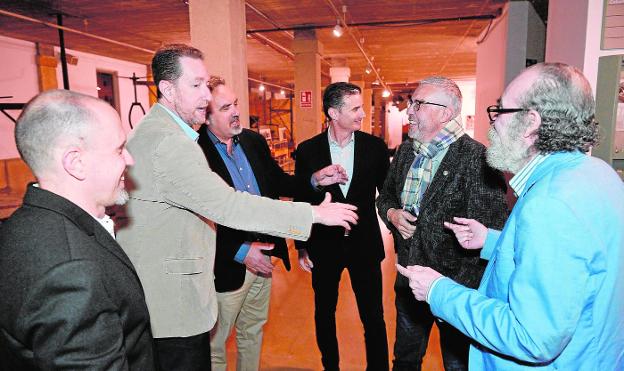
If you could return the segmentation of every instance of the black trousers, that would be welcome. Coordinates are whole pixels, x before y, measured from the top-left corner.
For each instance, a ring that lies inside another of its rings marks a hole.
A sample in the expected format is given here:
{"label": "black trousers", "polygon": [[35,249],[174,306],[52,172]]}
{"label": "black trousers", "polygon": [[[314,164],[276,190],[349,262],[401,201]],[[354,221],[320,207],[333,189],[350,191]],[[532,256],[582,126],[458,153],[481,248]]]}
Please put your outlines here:
{"label": "black trousers", "polygon": [[447,323],[436,319],[431,312],[429,305],[425,302],[417,301],[409,287],[395,287],[396,298],[395,302],[397,311],[396,328],[396,338],[394,346],[394,354],[393,371],[420,371],[422,366],[422,360],[426,352],[430,334],[434,321],[438,327],[440,336],[440,343],[445,371],[464,371],[468,370],[469,339],[459,331]]}
{"label": "black trousers", "polygon": [[154,339],[155,341],[156,358],[158,362],[158,369],[161,371],[211,371],[211,366],[210,333],[206,332],[195,336],[187,337],[178,337],[158,338]]}
{"label": "black trousers", "polygon": [[388,370],[388,347],[386,329],[383,316],[382,295],[382,279],[380,262],[363,263],[359,262],[351,262],[344,256],[338,254],[334,257],[327,257],[313,261],[312,280],[315,298],[315,319],[317,343],[322,356],[322,363],[325,370],[332,371],[339,370],[339,353],[336,332],[336,324],[335,313],[337,304],[339,283],[342,271],[346,268],[349,273],[353,290],[356,298],[359,315],[364,328],[365,343],[367,364],[367,370],[381,371]]}

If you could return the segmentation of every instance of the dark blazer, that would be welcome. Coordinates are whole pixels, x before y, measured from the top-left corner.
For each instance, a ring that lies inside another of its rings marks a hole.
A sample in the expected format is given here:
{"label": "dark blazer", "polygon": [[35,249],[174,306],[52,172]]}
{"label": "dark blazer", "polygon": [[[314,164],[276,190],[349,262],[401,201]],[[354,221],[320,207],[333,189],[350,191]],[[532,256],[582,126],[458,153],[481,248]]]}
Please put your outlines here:
{"label": "dark blazer", "polygon": [[[267,253],[282,259],[287,270],[291,268],[286,243],[284,239],[256,233],[237,230],[217,224],[217,244],[214,269],[215,277],[215,285],[217,292],[224,292],[236,290],[241,287],[244,281],[246,268],[244,264],[237,263],[234,258],[242,243],[246,241],[260,241],[273,243],[276,247]],[[251,130],[243,129],[242,133],[236,137],[243,149],[252,169],[262,196],[277,199],[281,196],[292,197],[298,186],[297,182],[294,177],[285,173],[272,157],[268,146],[263,136]],[[207,133],[207,125],[202,125],[199,130],[198,143],[206,156],[210,167],[217,174],[228,184],[233,187],[233,181],[223,160]]]}
{"label": "dark blazer", "polygon": [[13,370],[65,369],[78,370],[155,370],[152,338],[148,312],[141,284],[129,259],[109,233],[92,217],[76,205],[62,197],[30,185],[24,198],[24,203],[0,229],[0,332],[0,369]]}
{"label": "dark blazer", "polygon": [[[338,184],[328,186],[320,192],[311,190],[296,197],[295,200],[305,201],[315,205],[321,203],[326,192],[331,192],[332,201],[352,204],[358,207],[358,224],[353,227],[347,238],[343,227],[330,227],[317,224],[313,225],[312,233],[308,241],[296,241],[297,249],[306,248],[312,260],[327,258],[331,259],[333,254],[332,247],[339,243],[348,250],[352,249],[353,253],[348,255],[357,261],[359,259],[366,261],[382,261],[385,255],[380,231],[375,209],[375,199],[376,191],[381,189],[389,166],[389,158],[386,144],[379,138],[360,131],[355,131],[355,139],[353,173],[348,193],[344,196]],[[300,144],[296,152],[296,175],[304,179],[309,179],[315,171],[332,164],[327,130],[320,134]]]}
{"label": "dark blazer", "polygon": [[[486,264],[479,256],[479,251],[463,249],[458,243],[453,233],[443,227],[443,221],[452,221],[452,217],[474,218],[489,228],[502,229],[508,214],[505,196],[506,185],[502,174],[488,166],[485,159],[485,147],[465,134],[450,146],[422,199],[415,234],[406,241],[387,218],[387,212],[389,208],[401,209],[400,197],[409,170],[415,158],[411,140],[405,141],[399,147],[390,167],[387,178],[377,201],[379,215],[393,234],[399,263],[403,265],[419,265],[428,266],[462,284],[474,288],[478,286]],[[398,274],[397,285],[407,286],[407,279]]]}

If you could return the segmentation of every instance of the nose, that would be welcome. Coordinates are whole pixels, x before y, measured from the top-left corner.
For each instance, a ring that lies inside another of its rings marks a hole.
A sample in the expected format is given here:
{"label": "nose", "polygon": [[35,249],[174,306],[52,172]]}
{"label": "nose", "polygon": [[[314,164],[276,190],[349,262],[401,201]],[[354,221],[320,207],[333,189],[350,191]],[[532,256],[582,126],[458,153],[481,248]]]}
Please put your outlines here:
{"label": "nose", "polygon": [[210,90],[207,85],[203,88],[205,89],[204,93],[204,97],[208,103],[212,101],[212,95],[210,91]]}
{"label": "nose", "polygon": [[122,154],[123,152],[123,156],[126,163],[126,166],[132,166],[136,163],[135,162],[132,156],[126,148],[124,148]]}

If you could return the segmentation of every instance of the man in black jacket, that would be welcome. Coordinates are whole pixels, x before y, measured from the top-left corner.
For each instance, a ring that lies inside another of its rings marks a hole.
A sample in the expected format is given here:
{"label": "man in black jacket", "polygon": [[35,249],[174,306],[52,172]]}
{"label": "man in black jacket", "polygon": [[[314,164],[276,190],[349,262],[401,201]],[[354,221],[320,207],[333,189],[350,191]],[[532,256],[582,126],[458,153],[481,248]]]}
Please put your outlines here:
{"label": "man in black jacket", "polygon": [[75,370],[154,370],[153,342],[148,312],[141,284],[133,266],[114,238],[113,222],[105,215],[105,207],[128,199],[124,189],[124,171],[134,161],[125,148],[126,137],[116,111],[105,102],[92,97],[63,90],[53,90],[38,95],[27,106],[16,124],[16,141],[19,152],[36,177],[39,184],[29,186],[22,205],[0,229],[0,354],[0,370],[70,369]]}
{"label": "man in black jacket", "polygon": [[[226,370],[225,342],[235,326],[238,352],[237,370],[257,370],[259,366],[263,324],[267,321],[271,286],[271,274],[274,267],[269,256],[274,256],[282,260],[287,270],[291,270],[285,239],[256,233],[241,231],[217,224],[217,244],[214,268],[218,307],[218,320],[211,337],[211,359],[213,370]],[[276,199],[282,196],[292,197],[300,188],[312,188],[311,181],[324,185],[346,181],[344,170],[337,166],[326,167],[306,180],[300,182],[283,171],[272,157],[264,136],[240,126],[237,97],[221,78],[212,76],[209,85],[213,98],[209,106],[208,125],[202,125],[199,131],[198,143],[206,155],[210,168],[231,186],[238,190]]]}
{"label": "man in black jacket", "polygon": [[[381,139],[359,131],[364,115],[361,88],[349,83],[339,82],[328,85],[323,96],[324,112],[330,123],[328,130],[300,144],[297,150],[296,165],[296,175],[306,178],[315,171],[331,164],[340,165],[346,170],[349,180],[346,184],[330,186],[326,188],[334,200],[340,200],[358,207],[359,224],[347,233],[344,228],[322,227],[313,229],[310,239],[303,243],[295,243],[300,255],[299,262],[303,269],[312,273],[312,281],[315,297],[315,319],[317,343],[321,352],[323,365],[326,370],[339,370],[339,360],[335,315],[340,277],[344,269],[348,270],[365,334],[365,344],[368,370],[388,370],[387,336],[383,317],[381,261],[384,257],[384,249],[375,209],[376,190],[381,190],[389,164],[387,147]],[[323,197],[321,192],[308,191],[300,199],[315,204],[321,203]]]}
{"label": "man in black jacket", "polygon": [[[398,263],[404,266],[417,264],[431,267],[473,289],[478,286],[486,264],[477,253],[461,248],[451,232],[445,229],[443,223],[457,216],[476,219],[489,226],[501,228],[506,220],[505,183],[501,174],[488,167],[485,160],[485,147],[465,134],[455,118],[461,113],[461,92],[452,80],[442,77],[433,77],[421,81],[419,86],[411,95],[408,111],[410,139],[401,144],[393,160],[385,183],[377,201],[379,215],[393,233]],[[434,319],[427,304],[415,300],[405,277],[398,275],[395,285],[397,315],[393,370],[420,370]],[[445,370],[467,370],[469,340],[446,322],[437,321]]]}

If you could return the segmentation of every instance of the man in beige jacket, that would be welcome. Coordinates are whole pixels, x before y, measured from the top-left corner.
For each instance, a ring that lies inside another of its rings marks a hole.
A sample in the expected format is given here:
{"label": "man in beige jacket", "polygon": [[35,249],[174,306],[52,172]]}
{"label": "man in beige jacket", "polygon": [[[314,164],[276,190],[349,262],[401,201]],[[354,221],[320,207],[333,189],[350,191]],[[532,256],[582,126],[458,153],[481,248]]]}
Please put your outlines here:
{"label": "man in beige jacket", "polygon": [[[354,206],[330,202],[329,196],[319,207],[303,203],[283,202],[255,196],[232,189],[216,174],[211,171],[201,149],[195,142],[197,135],[190,126],[205,122],[207,104],[212,99],[207,85],[209,76],[204,65],[201,51],[186,45],[174,44],[159,49],[153,57],[152,66],[154,81],[158,88],[158,102],[143,119],[129,140],[127,147],[136,162],[129,175],[134,185],[128,207],[129,225],[118,232],[118,240],[135,266],[144,288],[156,347],[157,361],[162,370],[210,370],[209,332],[215,323],[218,314],[213,272],[216,238],[213,222],[234,228],[301,240],[308,239],[313,223],[342,226],[348,229],[357,221]],[[324,175],[337,178],[344,176],[337,171]]]}

